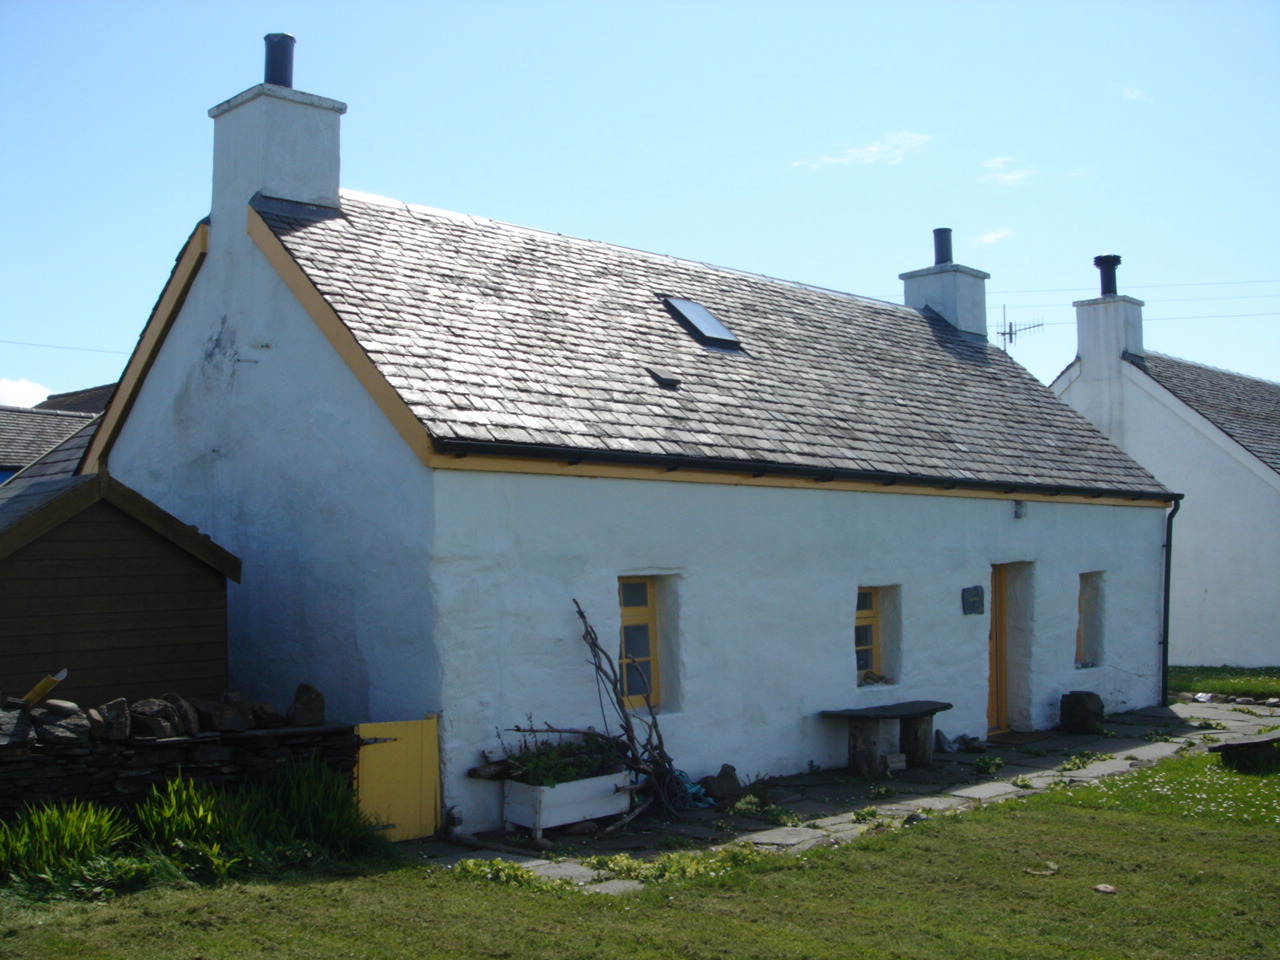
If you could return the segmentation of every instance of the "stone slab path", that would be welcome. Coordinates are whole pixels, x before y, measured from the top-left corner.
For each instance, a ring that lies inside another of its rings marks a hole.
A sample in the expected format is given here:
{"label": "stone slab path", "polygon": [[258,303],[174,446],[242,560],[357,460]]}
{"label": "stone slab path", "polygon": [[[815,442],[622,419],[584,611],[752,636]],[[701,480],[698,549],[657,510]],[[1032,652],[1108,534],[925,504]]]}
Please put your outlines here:
{"label": "stone slab path", "polygon": [[[798,775],[771,782],[768,802],[786,807],[809,819],[801,826],[780,826],[741,815],[726,816],[723,811],[693,811],[687,819],[665,823],[653,820],[634,823],[629,834],[558,838],[554,858],[468,837],[465,843],[426,841],[400,844],[405,855],[445,868],[465,859],[500,859],[521,865],[548,880],[566,880],[591,893],[624,894],[643,888],[639,881],[615,879],[607,872],[586,867],[580,859],[593,855],[626,852],[642,860],[672,849],[746,843],[764,850],[793,852],[850,842],[869,829],[1006,800],[1067,784],[1082,783],[1149,766],[1181,750],[1204,750],[1207,744],[1253,735],[1262,727],[1280,723],[1280,707],[1257,704],[1178,702],[1164,708],[1155,707],[1108,717],[1100,734],[1077,735],[1057,733],[1019,747],[988,743],[984,753],[936,753],[932,769],[899,771],[891,781],[853,778],[840,771]],[[994,756],[1003,762],[995,773],[982,774],[977,762]],[[1075,755],[1096,759],[1077,769],[1061,770],[1063,763]]]}

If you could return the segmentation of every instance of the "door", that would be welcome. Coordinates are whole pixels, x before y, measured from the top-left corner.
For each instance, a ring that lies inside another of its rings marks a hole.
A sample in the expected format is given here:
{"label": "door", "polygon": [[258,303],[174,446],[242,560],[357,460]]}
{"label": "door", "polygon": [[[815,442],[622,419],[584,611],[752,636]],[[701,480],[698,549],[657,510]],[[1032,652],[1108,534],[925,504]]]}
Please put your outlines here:
{"label": "door", "polygon": [[434,834],[440,827],[441,794],[437,723],[435,715],[423,720],[359,724],[356,729],[359,745],[356,773],[357,793],[361,810],[372,818],[389,840],[416,839]]}
{"label": "door", "polygon": [[990,598],[989,663],[988,733],[1008,730],[1007,712],[1008,678],[1007,635],[1008,631],[1008,595],[1007,591],[1008,565],[993,565]]}

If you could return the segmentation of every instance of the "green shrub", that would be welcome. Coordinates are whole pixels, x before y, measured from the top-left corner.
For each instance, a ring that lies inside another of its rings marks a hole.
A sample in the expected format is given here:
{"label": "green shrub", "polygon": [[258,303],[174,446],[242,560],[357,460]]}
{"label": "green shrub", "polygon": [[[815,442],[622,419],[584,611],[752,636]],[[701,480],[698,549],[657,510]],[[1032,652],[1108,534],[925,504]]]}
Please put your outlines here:
{"label": "green shrub", "polygon": [[140,861],[116,856],[113,852],[134,834],[134,827],[119,809],[75,801],[29,808],[12,824],[0,823],[0,869],[13,885],[27,896],[85,897],[109,893],[112,887],[132,886],[147,869]]}

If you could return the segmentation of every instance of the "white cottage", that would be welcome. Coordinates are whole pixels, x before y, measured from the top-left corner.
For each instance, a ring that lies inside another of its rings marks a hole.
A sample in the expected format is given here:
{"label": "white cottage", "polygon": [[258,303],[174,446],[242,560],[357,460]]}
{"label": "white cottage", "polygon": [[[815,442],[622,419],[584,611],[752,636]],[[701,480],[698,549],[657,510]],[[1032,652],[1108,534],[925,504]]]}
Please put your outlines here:
{"label": "white cottage", "polygon": [[908,307],[339,190],[339,119],[346,105],[293,90],[279,75],[216,107],[213,213],[192,235],[144,332],[85,468],[110,458],[113,473],[243,557],[243,581],[229,593],[233,682],[264,698],[305,679],[323,688],[333,715],[360,722],[439,715],[444,797],[474,830],[500,821],[497,785],[465,776],[502,729],[523,721],[599,724],[600,707],[571,600],[579,599],[601,636],[616,637],[635,689],[649,677],[670,753],[695,778],[730,762],[746,773],[780,773],[845,762],[845,731],[819,711],[934,699],[955,704],[938,722],[949,734],[1052,727],[1064,691],[1096,690],[1111,710],[1149,705],[1160,695],[1164,517],[1175,497],[985,338],[984,273],[951,263],[945,234],[932,267],[904,275]]}
{"label": "white cottage", "polygon": [[1053,383],[1051,388],[1164,483],[1187,494],[1176,523],[1176,546],[1172,555],[1169,645],[1171,662],[1189,665],[1271,666],[1280,662],[1280,431],[1280,385],[1145,350],[1143,340],[1142,301],[1116,293],[1115,273],[1120,257],[1109,255],[1094,259],[1103,273],[1102,296],[1077,303],[1078,356]]}

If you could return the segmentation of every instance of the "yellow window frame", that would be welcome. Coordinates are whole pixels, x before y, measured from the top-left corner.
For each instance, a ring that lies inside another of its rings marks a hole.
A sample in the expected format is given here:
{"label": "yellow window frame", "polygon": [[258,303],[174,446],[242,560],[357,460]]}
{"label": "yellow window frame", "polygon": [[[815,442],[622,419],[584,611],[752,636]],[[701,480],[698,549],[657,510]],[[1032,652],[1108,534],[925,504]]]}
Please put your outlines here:
{"label": "yellow window frame", "polygon": [[[881,653],[880,588],[859,587],[857,591],[854,638],[855,664],[860,651],[870,651],[870,667],[857,670],[857,683],[862,684],[868,672],[881,673]],[[870,642],[859,642],[860,627],[870,628]],[[864,607],[864,597],[867,603]]]}
{"label": "yellow window frame", "polygon": [[[618,577],[619,601],[621,621],[618,667],[624,695],[622,704],[628,709],[640,708],[646,705],[646,690],[632,690],[629,681],[631,672],[629,667],[647,663],[649,671],[649,688],[647,695],[649,706],[656,708],[660,701],[660,677],[657,596],[657,578],[653,576]],[[626,650],[625,633],[627,626],[648,626],[648,657],[629,657]],[[644,584],[646,589],[646,602],[645,606],[623,605],[624,587],[631,584]]]}

